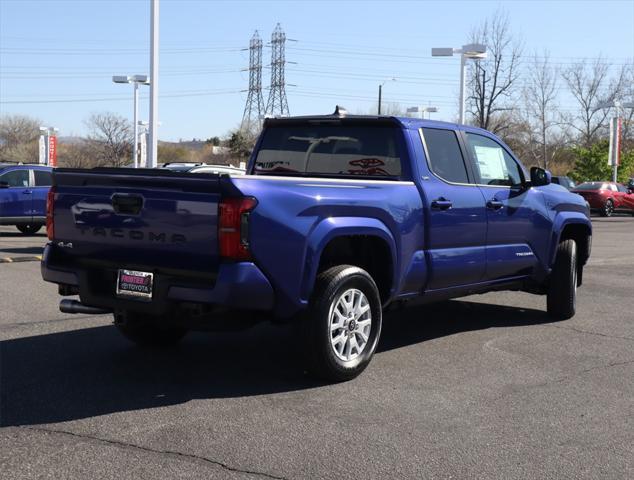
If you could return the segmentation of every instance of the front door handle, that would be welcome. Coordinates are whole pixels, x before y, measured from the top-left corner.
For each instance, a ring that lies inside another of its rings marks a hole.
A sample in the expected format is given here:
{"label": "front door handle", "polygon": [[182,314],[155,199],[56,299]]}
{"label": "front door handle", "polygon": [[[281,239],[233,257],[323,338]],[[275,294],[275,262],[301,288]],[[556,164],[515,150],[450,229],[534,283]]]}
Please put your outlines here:
{"label": "front door handle", "polygon": [[504,203],[498,200],[492,199],[493,200],[489,200],[486,205],[488,209],[498,210],[504,207]]}
{"label": "front door handle", "polygon": [[33,193],[31,190],[24,190],[22,193],[26,195],[29,195]]}
{"label": "front door handle", "polygon": [[450,209],[453,205],[452,201],[446,199],[442,197],[439,198],[431,202],[431,208],[434,209],[442,210],[446,210]]}

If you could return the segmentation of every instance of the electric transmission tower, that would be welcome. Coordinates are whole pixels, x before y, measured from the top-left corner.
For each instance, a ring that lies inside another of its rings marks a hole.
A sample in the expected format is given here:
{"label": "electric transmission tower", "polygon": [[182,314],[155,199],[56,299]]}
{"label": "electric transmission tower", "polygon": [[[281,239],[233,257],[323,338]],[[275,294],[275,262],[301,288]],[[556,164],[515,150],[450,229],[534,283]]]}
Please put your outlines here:
{"label": "electric transmission tower", "polygon": [[271,115],[290,116],[285,89],[285,51],[286,35],[278,22],[273,32],[271,38],[271,47],[272,51],[271,62],[271,80],[268,100],[266,108],[266,114]]}
{"label": "electric transmission tower", "polygon": [[251,132],[260,129],[262,118],[265,112],[262,94],[262,55],[263,43],[256,30],[250,41],[249,48],[249,83],[248,94],[241,124],[241,130],[245,130]]}

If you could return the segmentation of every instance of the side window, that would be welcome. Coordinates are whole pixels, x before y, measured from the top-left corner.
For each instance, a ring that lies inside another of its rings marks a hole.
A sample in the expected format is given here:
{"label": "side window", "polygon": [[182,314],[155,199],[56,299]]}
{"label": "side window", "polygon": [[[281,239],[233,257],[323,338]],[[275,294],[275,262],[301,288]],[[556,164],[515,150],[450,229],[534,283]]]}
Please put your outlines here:
{"label": "side window", "polygon": [[42,170],[34,170],[35,182],[35,186],[52,186],[52,176],[50,172]]}
{"label": "side window", "polygon": [[0,176],[0,182],[6,182],[9,187],[29,187],[29,175],[28,170],[12,170]]}
{"label": "side window", "polygon": [[481,135],[471,133],[467,133],[468,144],[475,162],[475,170],[478,183],[484,185],[507,186],[516,186],[521,184],[524,178],[521,167],[518,164],[506,151],[501,145],[489,138]]}
{"label": "side window", "polygon": [[619,184],[615,186],[617,187],[618,192],[626,193],[627,191],[627,189],[623,186]]}
{"label": "side window", "polygon": [[439,177],[449,182],[458,183],[469,183],[466,167],[464,161],[455,132],[450,130],[427,128],[423,128],[422,131],[427,151],[429,164],[432,171]]}

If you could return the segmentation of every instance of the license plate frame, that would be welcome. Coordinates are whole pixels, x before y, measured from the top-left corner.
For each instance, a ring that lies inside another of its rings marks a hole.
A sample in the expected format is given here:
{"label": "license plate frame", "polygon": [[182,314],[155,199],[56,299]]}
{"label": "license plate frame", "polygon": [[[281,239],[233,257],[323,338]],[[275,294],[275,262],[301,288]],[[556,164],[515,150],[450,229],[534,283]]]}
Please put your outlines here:
{"label": "license plate frame", "polygon": [[119,297],[133,298],[139,300],[152,301],[154,274],[151,272],[145,272],[136,270],[124,269],[119,269],[118,271],[116,285],[116,295]]}

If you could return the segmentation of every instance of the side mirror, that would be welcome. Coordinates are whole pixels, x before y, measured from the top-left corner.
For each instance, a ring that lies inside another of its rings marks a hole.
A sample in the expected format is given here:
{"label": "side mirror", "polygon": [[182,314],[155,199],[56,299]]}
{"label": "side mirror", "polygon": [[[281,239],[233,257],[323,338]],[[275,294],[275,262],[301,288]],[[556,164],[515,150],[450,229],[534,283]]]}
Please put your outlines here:
{"label": "side mirror", "polygon": [[531,185],[535,187],[547,185],[551,183],[552,177],[551,173],[548,171],[539,167],[531,167],[530,171]]}
{"label": "side mirror", "polygon": [[8,182],[4,181],[0,181],[0,188],[9,188],[9,186]]}

